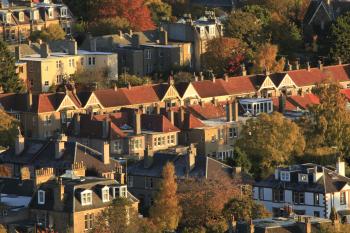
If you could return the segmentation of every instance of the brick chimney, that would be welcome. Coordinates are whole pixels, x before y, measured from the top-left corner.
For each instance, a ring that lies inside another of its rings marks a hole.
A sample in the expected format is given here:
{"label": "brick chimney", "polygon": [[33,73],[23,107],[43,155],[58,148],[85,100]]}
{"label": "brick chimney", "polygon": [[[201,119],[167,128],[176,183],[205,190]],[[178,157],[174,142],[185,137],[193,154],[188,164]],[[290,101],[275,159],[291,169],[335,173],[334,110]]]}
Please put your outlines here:
{"label": "brick chimney", "polygon": [[78,53],[78,49],[77,42],[74,40],[68,40],[67,42],[68,50],[68,54],[71,55],[77,55]]}
{"label": "brick chimney", "polygon": [[322,72],[323,70],[323,64],[321,60],[319,60],[318,63],[318,67]]}
{"label": "brick chimney", "polygon": [[54,188],[54,206],[54,210],[58,211],[62,211],[65,205],[64,206],[65,190],[65,186],[61,177],[58,177],[56,180],[56,185]]}
{"label": "brick chimney", "polygon": [[195,162],[197,154],[197,150],[194,144],[192,143],[191,143],[187,150],[186,161],[187,166],[185,167],[187,167],[187,171],[188,173],[194,168],[195,164]]}
{"label": "brick chimney", "polygon": [[174,112],[172,108],[169,108],[167,112],[167,117],[172,124],[174,125],[175,121],[174,120]]}
{"label": "brick chimney", "polygon": [[40,54],[41,58],[46,58],[50,56],[49,47],[47,43],[44,43],[40,44]]}
{"label": "brick chimney", "polygon": [[154,151],[153,150],[150,146],[151,145],[147,145],[147,146],[144,152],[144,168],[150,168],[152,166],[153,160]]}
{"label": "brick chimney", "polygon": [[67,140],[67,136],[63,134],[60,134],[58,138],[56,139],[55,144],[55,159],[60,159],[62,156],[64,152],[65,148],[65,143]]}
{"label": "brick chimney", "polygon": [[54,178],[55,177],[54,170],[53,168],[40,168],[42,169],[35,170],[35,185],[37,186],[43,183],[45,183],[50,180]]}
{"label": "brick chimney", "polygon": [[238,100],[235,100],[233,103],[233,121],[237,122],[239,118],[239,111],[238,104]]}
{"label": "brick chimney", "polygon": [[19,126],[18,128],[17,131],[18,129],[17,135],[15,141],[15,155],[19,155],[23,152],[25,145],[25,139],[22,135]]}
{"label": "brick chimney", "polygon": [[102,146],[102,151],[103,163],[106,164],[110,164],[110,145],[108,141],[103,141]]}
{"label": "brick chimney", "polygon": [[233,105],[231,101],[227,101],[226,106],[226,121],[229,122],[233,121]]}
{"label": "brick chimney", "polygon": [[81,177],[83,177],[87,174],[85,174],[86,170],[86,168],[83,163],[83,161],[79,162],[75,162],[75,163],[71,165],[71,170],[73,171],[74,175]]}
{"label": "brick chimney", "polygon": [[139,109],[138,109],[134,111],[133,122],[134,120],[134,134],[136,135],[140,135],[141,133],[141,119],[142,111]]}
{"label": "brick chimney", "polygon": [[295,62],[296,70],[299,70],[300,69],[300,65],[299,60],[296,60]]}
{"label": "brick chimney", "polygon": [[78,113],[77,112],[74,116],[74,123],[73,127],[74,135],[77,136],[80,134],[80,114]]}
{"label": "brick chimney", "polygon": [[160,44],[165,45],[169,44],[168,43],[168,32],[163,29],[165,28],[160,28],[159,35]]}
{"label": "brick chimney", "polygon": [[336,171],[339,175],[344,176],[345,176],[345,162],[340,159],[342,158],[338,157],[336,164]]}
{"label": "brick chimney", "polygon": [[247,72],[244,62],[241,66],[242,72],[242,76],[246,76],[247,74]]}
{"label": "brick chimney", "polygon": [[16,61],[19,61],[22,57],[21,49],[20,45],[19,45],[15,47],[15,57]]}
{"label": "brick chimney", "polygon": [[137,48],[141,47],[140,46],[140,36],[137,34],[133,34],[131,39],[131,43],[132,47]]}

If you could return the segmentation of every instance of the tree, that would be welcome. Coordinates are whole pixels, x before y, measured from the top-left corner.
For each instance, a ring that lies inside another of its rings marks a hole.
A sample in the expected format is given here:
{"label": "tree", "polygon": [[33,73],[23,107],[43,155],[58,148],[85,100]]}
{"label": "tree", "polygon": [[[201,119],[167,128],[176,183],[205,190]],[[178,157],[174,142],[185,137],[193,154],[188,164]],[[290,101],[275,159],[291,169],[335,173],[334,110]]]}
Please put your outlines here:
{"label": "tree", "polygon": [[150,215],[153,220],[161,229],[173,231],[177,228],[182,214],[182,212],[178,199],[176,192],[177,192],[177,186],[175,173],[175,169],[173,164],[168,162],[163,169],[162,176],[162,180],[160,183],[159,191],[156,196],[154,203],[150,210]]}
{"label": "tree", "polygon": [[32,32],[30,36],[30,40],[34,41],[38,41],[40,39],[46,42],[50,41],[61,40],[65,39],[66,34],[64,30],[57,24],[51,24],[45,29],[41,31],[36,31]]}
{"label": "tree", "polygon": [[239,147],[235,147],[234,149],[234,153],[233,158],[229,158],[227,161],[227,163],[229,166],[236,167],[241,167],[245,172],[249,172],[251,168],[251,163],[248,158],[247,154],[240,149]]}
{"label": "tree", "polygon": [[225,37],[221,37],[210,40],[207,45],[207,51],[203,55],[203,67],[208,70],[213,70],[214,74],[222,75],[225,73],[234,74],[238,74],[240,70],[240,66],[245,56],[245,52],[244,47],[241,42],[237,39]]}
{"label": "tree", "polygon": [[318,96],[320,104],[309,106],[309,115],[302,119],[301,124],[304,130],[308,149],[311,150],[324,147],[327,148],[336,148],[341,154],[346,155],[347,160],[349,160],[348,155],[350,151],[350,118],[346,106],[346,99],[340,92],[341,87],[337,83],[327,80],[317,85],[312,92]]}
{"label": "tree", "polygon": [[297,124],[286,118],[281,114],[277,112],[270,114],[261,114],[256,118],[249,119],[243,127],[239,138],[236,145],[244,152],[248,155],[248,157],[252,164],[251,172],[258,178],[268,174],[271,169],[275,167],[290,162],[293,155],[300,155],[304,151],[305,145],[305,141],[302,133]]}
{"label": "tree", "polygon": [[241,197],[235,197],[225,204],[223,211],[223,214],[227,220],[229,222],[232,218],[233,216],[236,221],[248,221],[251,219],[265,218],[270,216],[271,215],[262,204],[257,203],[250,197],[252,196],[243,196]]}
{"label": "tree", "polygon": [[133,207],[131,202],[126,198],[119,198],[114,200],[112,204],[104,210],[102,212],[96,219],[92,233],[130,233],[139,232],[140,226],[141,225],[138,216],[137,210]]}
{"label": "tree", "polygon": [[0,85],[5,92],[23,92],[25,89],[23,82],[18,76],[16,72],[15,59],[7,47],[7,46],[4,42],[0,40]]}
{"label": "tree", "polygon": [[278,49],[278,47],[269,43],[268,43],[261,45],[256,54],[255,55],[254,63],[255,65],[255,69],[256,73],[260,73],[266,70],[272,72],[282,72],[284,69],[285,63],[284,58],[280,58],[277,62],[276,60]]}
{"label": "tree", "polygon": [[226,202],[230,200],[234,196],[239,195],[240,191],[238,188],[240,183],[243,182],[239,179],[234,179],[226,173],[222,172],[218,172],[210,177],[210,179],[197,179],[193,178],[184,180],[179,183],[179,194],[181,206],[183,210],[183,215],[180,224],[179,229],[185,232],[225,232],[227,229],[227,222],[222,214],[222,211]]}
{"label": "tree", "polygon": [[236,38],[240,40],[246,44],[246,45],[254,50],[263,42],[265,41],[264,34],[262,28],[262,22],[258,20],[254,14],[249,12],[245,12],[241,10],[237,10],[230,13],[224,23],[225,32],[225,36],[230,37]]}
{"label": "tree", "polygon": [[192,73],[180,71],[181,72],[179,72],[174,75],[174,79],[175,83],[188,82],[189,82],[193,81],[194,75]]}
{"label": "tree", "polygon": [[94,21],[88,24],[88,31],[94,36],[100,36],[105,35],[116,34],[120,31],[118,30],[124,31],[130,28],[130,25],[127,19],[116,16],[117,17],[111,18],[102,19],[95,21]]}
{"label": "tree", "polygon": [[330,49],[330,53],[332,60],[337,60],[339,56],[344,62],[350,62],[350,44],[348,40],[350,36],[350,13],[347,13],[337,18],[335,22],[331,25],[329,39]]}
{"label": "tree", "polygon": [[132,86],[139,86],[144,84],[151,83],[151,79],[147,77],[139,77],[134,75],[124,74],[122,75],[121,75],[116,83],[117,87],[128,87],[129,85]]}
{"label": "tree", "polygon": [[170,18],[172,14],[172,6],[160,0],[149,0],[147,1],[146,2],[146,6],[147,5],[151,13],[152,18],[153,22],[154,22],[158,24],[159,23],[163,20],[170,19]]}
{"label": "tree", "polygon": [[19,132],[18,131],[19,122],[14,118],[2,110],[0,110],[0,148],[7,148],[10,146],[14,145],[14,141]]}

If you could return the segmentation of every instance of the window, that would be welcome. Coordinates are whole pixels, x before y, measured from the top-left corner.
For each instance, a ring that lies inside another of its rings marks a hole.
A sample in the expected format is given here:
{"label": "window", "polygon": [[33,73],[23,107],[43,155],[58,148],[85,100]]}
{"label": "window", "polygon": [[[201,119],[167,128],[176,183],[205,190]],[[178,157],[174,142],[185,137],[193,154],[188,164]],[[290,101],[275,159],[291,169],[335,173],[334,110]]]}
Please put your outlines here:
{"label": "window", "polygon": [[308,182],[308,175],[306,174],[298,174],[299,180],[299,182]]}
{"label": "window", "polygon": [[316,206],[320,205],[320,194],[318,193],[314,193],[314,205]]}
{"label": "window", "polygon": [[41,190],[38,190],[38,204],[43,205],[41,204],[45,204],[45,191]]}
{"label": "window", "polygon": [[56,68],[59,69],[60,68],[60,64],[59,61],[56,61]]}
{"label": "window", "polygon": [[273,201],[276,202],[284,202],[284,190],[278,189],[274,189],[273,192]]}
{"label": "window", "polygon": [[294,192],[293,195],[293,202],[296,204],[304,204],[305,202],[305,196],[304,192]]}
{"label": "window", "polygon": [[152,55],[151,50],[147,50],[149,49],[145,50],[145,59],[151,59],[152,57]]}
{"label": "window", "polygon": [[118,139],[118,141],[115,141],[114,144],[114,151],[120,151],[122,148],[121,143]]}
{"label": "window", "polygon": [[145,188],[148,189],[152,189],[153,187],[153,178],[149,177],[145,177]]}
{"label": "window", "polygon": [[24,21],[24,14],[25,13],[21,12],[19,14],[19,21],[22,22]]}
{"label": "window", "polygon": [[132,149],[142,149],[142,140],[140,139],[134,139],[130,141],[130,145]]}
{"label": "window", "polygon": [[163,145],[167,144],[164,142],[166,141],[164,136],[162,137],[161,138],[161,144]]}
{"label": "window", "polygon": [[224,130],[222,129],[218,129],[218,137],[219,139],[223,139],[224,135]]}
{"label": "window", "polygon": [[11,23],[12,19],[11,21],[12,16],[11,18],[11,13],[7,13],[6,16],[6,21],[7,23]]}
{"label": "window", "polygon": [[95,57],[89,57],[88,60],[88,65],[95,65],[96,60]]}
{"label": "window", "polygon": [[236,138],[237,136],[237,129],[235,128],[229,128],[229,138]]}
{"label": "window", "polygon": [[51,125],[51,116],[45,116],[45,125]]}
{"label": "window", "polygon": [[85,231],[91,230],[93,227],[93,223],[94,215],[92,214],[85,214],[84,219],[84,224],[85,228],[84,226]]}
{"label": "window", "polygon": [[345,205],[346,203],[346,192],[340,192],[340,205]]}
{"label": "window", "polygon": [[104,202],[108,202],[109,200],[109,190],[108,186],[106,186],[101,190],[102,192],[102,201]]}
{"label": "window", "polygon": [[281,171],[281,181],[290,181],[290,173],[285,171]]}
{"label": "window", "polygon": [[51,8],[49,9],[48,10],[48,15],[50,19],[52,19],[54,15],[53,14],[53,9]]}
{"label": "window", "polygon": [[259,188],[259,200],[264,200],[264,188]]}
{"label": "window", "polygon": [[320,211],[314,211],[314,216],[316,217],[320,217]]}
{"label": "window", "polygon": [[167,138],[167,143],[170,144],[171,144],[170,135],[168,135]]}
{"label": "window", "polygon": [[86,205],[91,205],[92,203],[92,191],[90,190],[86,190],[82,192],[81,195],[81,202],[83,206]]}
{"label": "window", "polygon": [[125,186],[121,186],[119,189],[119,197],[126,198],[127,196],[127,187]]}
{"label": "window", "polygon": [[61,7],[60,13],[61,17],[66,17],[67,15],[67,8],[63,7],[62,9]]}
{"label": "window", "polygon": [[36,10],[32,12],[32,20],[39,20],[39,14],[38,10]]}
{"label": "window", "polygon": [[133,180],[133,176],[128,176],[127,183],[129,187],[133,187],[133,182],[134,184]]}

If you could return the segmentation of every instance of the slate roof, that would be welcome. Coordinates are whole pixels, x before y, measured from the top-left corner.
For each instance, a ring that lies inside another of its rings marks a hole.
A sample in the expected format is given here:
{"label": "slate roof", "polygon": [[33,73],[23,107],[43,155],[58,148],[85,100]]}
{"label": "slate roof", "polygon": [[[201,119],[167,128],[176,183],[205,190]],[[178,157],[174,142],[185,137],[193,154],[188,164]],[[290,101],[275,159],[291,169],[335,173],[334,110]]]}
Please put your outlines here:
{"label": "slate roof", "polygon": [[35,189],[35,185],[33,180],[24,180],[12,178],[0,178],[0,193],[3,194],[13,195],[24,196],[30,196],[30,198],[33,194]]}
{"label": "slate roof", "polygon": [[55,141],[51,139],[47,140],[26,140],[25,150],[19,155],[15,155],[13,148],[10,149],[0,154],[0,163],[21,164],[26,164],[32,166],[36,168],[51,167],[61,169],[71,169],[71,165],[76,162],[83,162],[84,166],[88,169],[96,169],[101,172],[113,172],[118,165],[119,167],[119,163],[111,159],[109,164],[104,164],[102,159],[102,155],[101,153],[81,144],[77,142],[65,142],[65,148],[61,158],[56,160],[55,155]]}
{"label": "slate roof", "polygon": [[[103,202],[101,194],[101,188],[105,186],[118,186],[118,183],[114,180],[110,180],[102,178],[90,177],[85,177],[81,179],[63,179],[64,190],[65,196],[63,204],[63,212],[67,212],[71,213],[81,211],[106,207],[111,204],[111,201],[107,202]],[[54,196],[55,186],[57,186],[57,182],[53,180],[48,182],[41,185],[38,189],[45,191],[45,204],[38,204],[37,199],[38,192],[36,191],[30,204],[30,209],[49,210],[55,210],[54,205]],[[79,194],[83,191],[88,189],[92,191],[92,205],[88,205],[82,206],[80,196]],[[112,196],[110,194],[110,200],[112,200]]]}
{"label": "slate roof", "polygon": [[[335,192],[339,192],[346,184],[350,184],[350,178],[345,177],[338,174],[333,170],[329,168],[323,167],[319,165],[308,163],[309,164],[294,165],[290,171],[291,173],[291,181],[289,182],[280,181],[275,179],[274,175],[271,176],[261,181],[255,182],[254,186],[261,187],[275,188],[278,189],[280,188],[294,191],[307,192],[328,193]],[[308,183],[302,182],[298,182],[298,174],[300,173],[309,175],[309,180],[312,180],[313,178],[310,172],[307,172],[307,169],[313,169],[317,167],[317,171],[323,173],[321,178],[315,183],[310,181]]]}

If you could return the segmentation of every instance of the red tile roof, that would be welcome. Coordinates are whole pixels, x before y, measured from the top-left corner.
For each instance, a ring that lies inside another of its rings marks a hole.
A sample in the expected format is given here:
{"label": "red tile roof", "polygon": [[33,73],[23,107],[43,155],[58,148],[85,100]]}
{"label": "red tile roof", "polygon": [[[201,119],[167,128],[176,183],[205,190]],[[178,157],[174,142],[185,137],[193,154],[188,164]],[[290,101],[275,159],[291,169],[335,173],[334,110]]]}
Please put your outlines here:
{"label": "red tile roof", "polygon": [[205,103],[201,104],[188,106],[189,111],[195,116],[203,120],[214,119],[224,117],[226,116],[226,112],[225,107],[224,107],[221,105],[217,105],[217,106],[211,103]]}
{"label": "red tile roof", "polygon": [[165,116],[161,115],[151,115],[143,114],[141,117],[141,127],[143,130],[147,130],[159,132],[176,132],[181,131],[171,123]]}
{"label": "red tile roof", "polygon": [[319,69],[317,68],[312,68],[309,70],[305,69],[301,69],[297,70],[287,71],[287,73],[291,78],[296,85],[300,87],[303,86],[307,86],[314,85],[321,82],[327,78],[326,74]]}
{"label": "red tile roof", "polygon": [[288,97],[288,101],[289,101],[300,108],[306,110],[309,106],[313,105],[318,104],[320,103],[319,99],[316,95],[312,94],[305,94],[304,96],[300,96],[298,95],[294,96],[290,96]]}
{"label": "red tile roof", "polygon": [[223,80],[221,79],[216,79],[216,81],[214,82],[210,80],[206,80],[194,82],[192,84],[199,95],[200,97],[204,98],[211,97],[228,95],[228,93],[226,89],[224,87],[222,83]]}
{"label": "red tile roof", "polygon": [[339,82],[346,81],[350,81],[350,65],[348,64],[344,65],[339,65],[329,66],[325,66],[324,69],[325,74],[331,78],[335,81]]}
{"label": "red tile roof", "polygon": [[350,100],[350,89],[342,89],[341,92],[346,98],[349,102]]}
{"label": "red tile roof", "polygon": [[[287,99],[289,98],[286,98],[285,109],[287,111],[295,111],[297,110],[297,106],[292,103]],[[279,109],[279,98],[277,97],[273,98],[272,99],[275,112],[276,111],[280,110]]]}
{"label": "red tile roof", "polygon": [[239,94],[252,93],[256,91],[256,87],[254,83],[254,78],[255,80],[256,76],[240,76],[238,77],[233,77],[229,78],[227,82],[224,80],[222,80],[222,84],[229,95],[230,94]]}
{"label": "red tile roof", "polygon": [[184,122],[183,125],[183,129],[191,129],[205,127],[206,125],[199,119],[192,114],[191,113],[187,113],[185,116]]}

